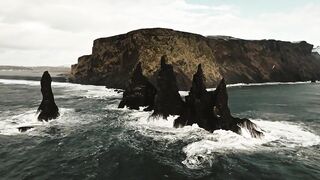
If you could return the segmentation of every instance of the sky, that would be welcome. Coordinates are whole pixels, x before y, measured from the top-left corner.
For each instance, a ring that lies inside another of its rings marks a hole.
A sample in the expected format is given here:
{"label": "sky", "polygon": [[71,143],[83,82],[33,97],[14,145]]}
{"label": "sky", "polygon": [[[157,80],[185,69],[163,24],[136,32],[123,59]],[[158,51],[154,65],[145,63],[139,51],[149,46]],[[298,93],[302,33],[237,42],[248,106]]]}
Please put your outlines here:
{"label": "sky", "polygon": [[125,33],[135,29],[159,27],[168,28],[206,35],[224,35],[247,39],[275,39],[289,41],[299,41],[304,40],[316,46],[320,44],[320,0],[0,0],[0,65],[41,66],[67,66],[77,63],[77,57],[87,54],[91,54],[91,50],[94,39]]}

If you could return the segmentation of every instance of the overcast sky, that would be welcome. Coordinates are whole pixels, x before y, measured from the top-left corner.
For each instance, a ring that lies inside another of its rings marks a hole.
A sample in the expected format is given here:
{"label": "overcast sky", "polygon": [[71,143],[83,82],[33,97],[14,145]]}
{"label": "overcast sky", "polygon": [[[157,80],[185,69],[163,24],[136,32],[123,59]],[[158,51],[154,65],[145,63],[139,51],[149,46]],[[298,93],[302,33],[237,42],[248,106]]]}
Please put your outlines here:
{"label": "overcast sky", "polygon": [[320,0],[0,0],[0,65],[51,66],[68,65],[76,63],[79,56],[91,53],[92,43],[94,39],[118,34],[141,28],[162,27],[202,34],[203,35],[226,35],[248,39],[275,39],[293,41],[305,40],[313,45],[320,45]]}

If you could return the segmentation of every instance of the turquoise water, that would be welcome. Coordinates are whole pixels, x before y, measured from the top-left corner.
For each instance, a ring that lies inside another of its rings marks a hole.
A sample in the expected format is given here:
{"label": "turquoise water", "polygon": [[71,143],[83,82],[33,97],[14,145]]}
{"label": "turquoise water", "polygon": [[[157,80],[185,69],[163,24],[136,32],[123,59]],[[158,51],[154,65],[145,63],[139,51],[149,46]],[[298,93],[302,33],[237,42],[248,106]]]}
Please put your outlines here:
{"label": "turquoise water", "polygon": [[[230,109],[235,116],[249,118],[265,131],[265,137],[258,139],[250,138],[244,129],[242,136],[229,131],[219,130],[212,133],[207,132],[195,125],[178,129],[172,128],[174,116],[167,119],[150,119],[148,112],[117,109],[118,104],[122,96],[113,90],[97,86],[81,85],[65,83],[53,83],[52,87],[56,98],[56,102],[60,109],[61,115],[58,119],[45,123],[37,122],[36,110],[41,101],[40,83],[35,81],[11,80],[0,80],[0,179],[139,179],[290,179],[319,179],[320,175],[320,83],[280,84],[228,87]],[[24,133],[18,132],[17,128],[26,125],[32,125],[36,127]]]}

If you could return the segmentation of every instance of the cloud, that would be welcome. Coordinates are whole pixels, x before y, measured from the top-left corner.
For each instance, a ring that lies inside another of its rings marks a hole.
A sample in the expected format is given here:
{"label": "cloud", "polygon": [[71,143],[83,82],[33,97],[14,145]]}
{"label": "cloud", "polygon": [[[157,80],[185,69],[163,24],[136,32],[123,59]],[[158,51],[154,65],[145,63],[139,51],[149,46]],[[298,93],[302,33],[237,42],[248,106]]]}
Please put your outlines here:
{"label": "cloud", "polygon": [[308,4],[298,9],[291,9],[290,11],[259,14],[251,17],[241,15],[241,10],[237,6],[227,5],[190,4],[183,0],[116,0],[80,0],[76,1],[66,0],[12,0],[0,2],[0,64],[23,65],[63,65],[76,63],[79,56],[91,53],[92,41],[97,38],[124,33],[138,28],[157,27],[162,27],[208,35],[228,35],[248,39],[277,39],[294,41],[303,40],[316,44],[320,43],[320,20],[316,17],[320,17],[320,4]]}

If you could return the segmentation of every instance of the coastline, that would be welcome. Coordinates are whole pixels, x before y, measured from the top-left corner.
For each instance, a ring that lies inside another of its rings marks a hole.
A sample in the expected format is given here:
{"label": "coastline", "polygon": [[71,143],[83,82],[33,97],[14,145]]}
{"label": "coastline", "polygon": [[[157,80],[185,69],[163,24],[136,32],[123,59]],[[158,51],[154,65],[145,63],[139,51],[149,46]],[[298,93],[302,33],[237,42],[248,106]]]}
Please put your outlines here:
{"label": "coastline", "polygon": [[13,67],[10,69],[6,69],[6,66],[0,66],[0,79],[27,80],[40,81],[41,79],[42,73],[47,70],[52,74],[52,80],[56,82],[68,82],[68,80],[70,68],[64,67]]}

